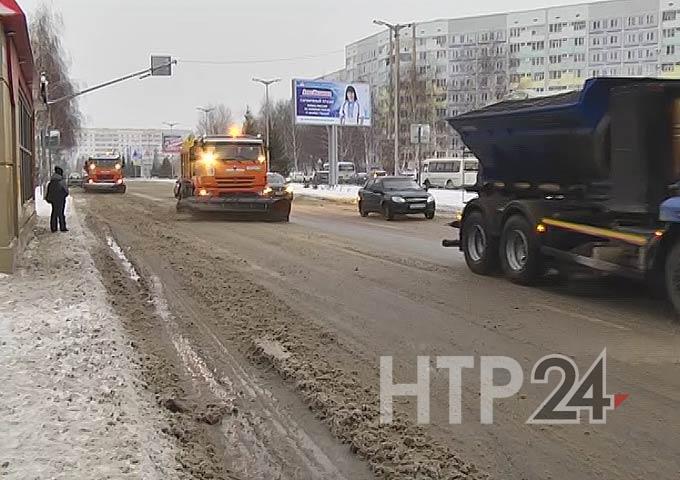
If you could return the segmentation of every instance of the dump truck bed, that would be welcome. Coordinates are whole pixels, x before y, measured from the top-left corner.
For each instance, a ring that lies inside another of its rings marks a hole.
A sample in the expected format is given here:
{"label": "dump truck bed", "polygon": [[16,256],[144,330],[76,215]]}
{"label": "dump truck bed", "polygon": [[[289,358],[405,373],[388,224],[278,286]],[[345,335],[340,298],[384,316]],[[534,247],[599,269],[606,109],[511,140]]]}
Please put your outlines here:
{"label": "dump truck bed", "polygon": [[480,182],[528,182],[533,184],[552,183],[563,185],[587,184],[609,179],[609,148],[608,127],[611,90],[617,87],[630,86],[648,87],[674,81],[670,80],[631,78],[594,78],[586,81],[583,90],[551,96],[502,102],[449,119],[449,123],[461,136],[463,141],[482,163]]}

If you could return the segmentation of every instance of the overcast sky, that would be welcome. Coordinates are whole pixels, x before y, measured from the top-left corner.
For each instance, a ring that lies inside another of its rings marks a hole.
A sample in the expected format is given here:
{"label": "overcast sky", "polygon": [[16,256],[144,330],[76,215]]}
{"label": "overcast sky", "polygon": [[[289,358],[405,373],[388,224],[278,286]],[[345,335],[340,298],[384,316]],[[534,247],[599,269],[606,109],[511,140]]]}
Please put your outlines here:
{"label": "overcast sky", "polygon": [[[83,96],[80,104],[89,127],[140,127],[161,128],[164,121],[180,122],[182,128],[193,128],[197,118],[196,106],[224,102],[239,118],[247,105],[258,110],[263,98],[263,88],[251,82],[252,77],[281,77],[282,83],[272,88],[273,98],[289,98],[292,78],[315,77],[344,67],[344,48],[346,44],[378,31],[372,20],[376,18],[397,22],[417,21],[482,14],[583,2],[579,0],[516,0],[509,2],[502,0],[241,0],[47,0],[64,18],[64,46],[70,56],[72,76],[81,87],[90,86],[146,67],[150,54],[168,54],[180,60],[172,78],[136,79]],[[272,63],[231,65],[204,65],[181,62],[185,60],[223,61],[276,59],[317,55],[311,59]],[[17,0],[29,15],[43,0]]]}

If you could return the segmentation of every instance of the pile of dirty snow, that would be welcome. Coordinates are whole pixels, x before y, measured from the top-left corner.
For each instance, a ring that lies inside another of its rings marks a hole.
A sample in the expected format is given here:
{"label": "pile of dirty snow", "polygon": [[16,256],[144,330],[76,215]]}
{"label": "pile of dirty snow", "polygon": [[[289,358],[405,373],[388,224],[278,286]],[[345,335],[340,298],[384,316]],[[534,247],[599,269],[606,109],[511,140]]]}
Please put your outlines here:
{"label": "pile of dirty snow", "polygon": [[[165,422],[151,398],[137,392],[135,385],[141,384],[135,366],[130,362],[133,352],[124,334],[118,318],[107,301],[106,292],[87,249],[84,229],[73,213],[68,217],[70,232],[50,234],[44,218],[39,218],[36,237],[27,248],[16,275],[0,277],[0,420],[0,477],[21,478],[176,478],[175,446],[158,433]],[[36,203],[42,216],[45,206],[37,194]]]}

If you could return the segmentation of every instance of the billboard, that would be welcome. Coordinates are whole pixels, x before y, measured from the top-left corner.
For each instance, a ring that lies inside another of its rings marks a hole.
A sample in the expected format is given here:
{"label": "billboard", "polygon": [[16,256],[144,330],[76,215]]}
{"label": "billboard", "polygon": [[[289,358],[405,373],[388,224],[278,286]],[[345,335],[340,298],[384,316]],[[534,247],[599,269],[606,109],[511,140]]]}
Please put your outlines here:
{"label": "billboard", "polygon": [[295,79],[293,83],[293,89],[295,112],[295,120],[296,124],[315,125],[362,126],[366,127],[371,126],[372,116],[372,107],[370,89],[369,85],[364,83],[351,83],[317,80],[305,80]]}
{"label": "billboard", "polygon": [[180,153],[182,147],[183,141],[183,137],[181,134],[169,133],[164,133],[162,136],[162,149],[163,153]]}

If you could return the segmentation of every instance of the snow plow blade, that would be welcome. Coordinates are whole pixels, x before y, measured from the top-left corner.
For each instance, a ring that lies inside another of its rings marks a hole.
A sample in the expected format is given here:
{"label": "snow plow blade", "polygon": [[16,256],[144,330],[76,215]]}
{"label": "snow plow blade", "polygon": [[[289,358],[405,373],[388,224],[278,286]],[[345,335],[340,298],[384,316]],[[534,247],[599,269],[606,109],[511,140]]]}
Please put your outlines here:
{"label": "snow plow blade", "polygon": [[177,211],[204,212],[239,213],[261,213],[266,214],[275,212],[279,209],[289,209],[290,201],[284,198],[266,197],[191,197],[179,200],[177,206]]}

